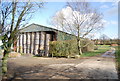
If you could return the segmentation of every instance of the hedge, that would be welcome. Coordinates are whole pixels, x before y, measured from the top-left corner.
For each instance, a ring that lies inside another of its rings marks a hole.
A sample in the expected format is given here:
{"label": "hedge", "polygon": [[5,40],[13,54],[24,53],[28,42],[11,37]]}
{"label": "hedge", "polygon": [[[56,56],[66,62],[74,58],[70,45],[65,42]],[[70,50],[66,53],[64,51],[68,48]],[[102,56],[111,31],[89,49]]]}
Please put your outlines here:
{"label": "hedge", "polygon": [[[49,53],[51,56],[60,57],[66,57],[78,55],[78,50],[76,40],[67,40],[65,41],[51,41],[49,45],[50,45]],[[89,43],[87,46],[82,48],[82,52],[86,52],[94,50],[94,43],[92,41],[88,40],[83,40],[81,44],[83,46],[87,44],[85,43]]]}

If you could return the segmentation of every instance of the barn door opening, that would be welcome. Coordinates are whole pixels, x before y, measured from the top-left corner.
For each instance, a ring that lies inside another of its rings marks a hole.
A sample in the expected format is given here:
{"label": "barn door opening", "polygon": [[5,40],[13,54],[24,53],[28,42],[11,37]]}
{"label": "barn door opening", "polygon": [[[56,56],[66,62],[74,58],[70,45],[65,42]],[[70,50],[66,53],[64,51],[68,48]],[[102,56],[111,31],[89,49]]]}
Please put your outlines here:
{"label": "barn door opening", "polygon": [[49,42],[52,41],[56,41],[56,33],[52,31],[46,31],[45,37],[44,48],[44,52],[45,50],[44,56],[49,56]]}

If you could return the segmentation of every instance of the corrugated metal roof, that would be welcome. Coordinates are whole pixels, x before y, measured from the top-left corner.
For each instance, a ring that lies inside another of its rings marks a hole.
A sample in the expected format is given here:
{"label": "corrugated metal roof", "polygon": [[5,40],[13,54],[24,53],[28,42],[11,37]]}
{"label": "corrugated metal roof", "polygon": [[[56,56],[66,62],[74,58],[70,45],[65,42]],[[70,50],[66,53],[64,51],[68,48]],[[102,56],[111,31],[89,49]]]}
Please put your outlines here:
{"label": "corrugated metal roof", "polygon": [[[60,30],[59,30],[45,26],[40,25],[36,24],[35,25],[34,23],[24,28],[20,29],[20,32],[31,32],[44,31],[52,31],[57,32],[57,31],[71,35],[73,35],[68,33],[67,33]],[[73,36],[75,36],[74,34]]]}
{"label": "corrugated metal roof", "polygon": [[52,28],[40,25],[36,24],[32,24],[24,28],[20,29],[20,32],[31,32],[44,31],[57,31],[57,30]]}

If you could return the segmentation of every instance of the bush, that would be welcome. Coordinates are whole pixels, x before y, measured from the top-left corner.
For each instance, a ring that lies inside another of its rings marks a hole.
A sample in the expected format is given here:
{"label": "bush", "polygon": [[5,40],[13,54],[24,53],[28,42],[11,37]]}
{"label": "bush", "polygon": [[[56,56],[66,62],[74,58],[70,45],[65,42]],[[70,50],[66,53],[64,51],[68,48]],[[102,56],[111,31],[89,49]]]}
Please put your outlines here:
{"label": "bush", "polygon": [[90,41],[92,40],[86,39],[84,40],[82,40],[81,45],[83,48],[82,47],[82,52],[84,52],[93,51],[94,49],[94,42]]}
{"label": "bush", "polygon": [[77,54],[77,50],[78,51],[75,43],[73,42],[75,41],[52,41],[54,42],[50,42],[50,51],[49,51],[52,56],[62,57],[66,57],[71,56]]}
{"label": "bush", "polygon": [[[50,43],[50,47],[49,52],[51,56],[62,57],[70,57],[78,55],[78,50],[77,45],[76,41],[77,42],[76,40],[68,40],[64,41],[51,41]],[[86,40],[82,41],[81,45],[83,46],[87,43],[89,44],[87,46],[82,48],[82,51],[85,52],[94,50],[94,43],[89,40]]]}

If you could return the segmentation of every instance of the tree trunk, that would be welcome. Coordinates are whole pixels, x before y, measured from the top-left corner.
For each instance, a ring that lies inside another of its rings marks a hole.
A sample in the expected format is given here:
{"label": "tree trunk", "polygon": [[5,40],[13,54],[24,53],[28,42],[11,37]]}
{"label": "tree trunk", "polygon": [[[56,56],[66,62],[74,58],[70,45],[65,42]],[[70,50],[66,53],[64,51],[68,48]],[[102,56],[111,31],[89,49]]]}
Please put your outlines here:
{"label": "tree trunk", "polygon": [[77,42],[79,55],[82,55],[81,43],[80,39],[78,37]]}
{"label": "tree trunk", "polygon": [[10,51],[10,46],[8,49],[4,50],[2,61],[2,71],[3,77],[7,72],[7,61],[8,55]]}
{"label": "tree trunk", "polygon": [[[8,54],[9,54],[11,50],[11,46],[12,44],[11,43],[12,39],[9,39],[8,44],[4,46],[4,51],[2,59],[2,74],[4,77],[7,72],[7,64]],[[3,42],[4,44],[4,41]]]}

